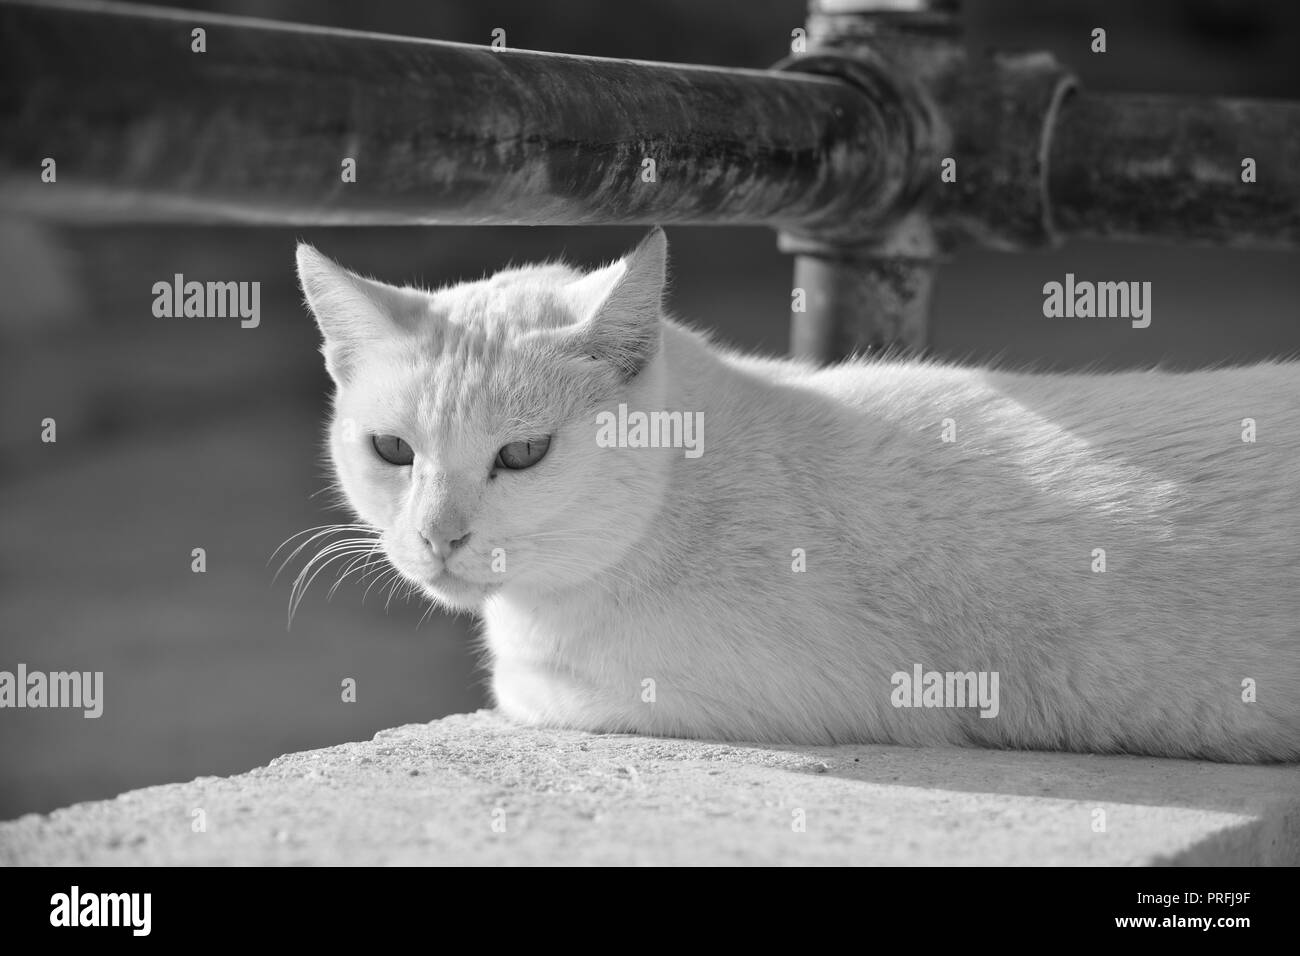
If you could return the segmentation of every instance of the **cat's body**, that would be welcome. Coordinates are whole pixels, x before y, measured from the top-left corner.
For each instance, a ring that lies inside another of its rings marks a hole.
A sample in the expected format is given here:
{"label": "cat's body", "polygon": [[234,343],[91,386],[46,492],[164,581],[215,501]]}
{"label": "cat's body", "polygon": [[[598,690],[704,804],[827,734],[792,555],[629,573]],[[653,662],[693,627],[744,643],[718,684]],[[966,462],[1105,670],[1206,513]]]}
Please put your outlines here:
{"label": "cat's body", "polygon": [[[424,480],[418,447],[408,486],[375,485],[349,449],[333,449],[345,490],[363,518],[385,531],[385,550],[403,572],[448,604],[482,610],[495,699],[506,713],[529,722],[607,731],[807,743],[862,741],[1128,752],[1232,760],[1300,759],[1300,365],[1282,363],[1179,374],[1030,375],[911,362],[849,363],[829,369],[731,354],[659,314],[663,240],[651,238],[607,278],[568,294],[580,274],[548,274],[574,312],[567,321],[493,312],[492,291],[441,293],[434,321],[458,327],[429,350],[475,371],[457,385],[462,404],[473,380],[500,420],[518,419],[546,401],[493,380],[482,344],[510,337],[568,398],[549,399],[551,451],[529,471],[473,479],[476,444],[444,409],[399,423],[429,448]],[[681,448],[597,448],[596,414],[618,407],[703,414],[703,454],[689,458]],[[983,718],[977,706],[899,706],[896,677],[918,671],[997,674],[997,713]],[[441,556],[455,580],[437,577],[393,527],[404,522],[448,524],[456,544]],[[613,361],[619,373],[585,385],[569,379],[593,361]],[[499,304],[521,290],[546,302],[522,272],[498,285]],[[484,424],[482,449],[511,437]],[[343,415],[350,386],[334,361]],[[419,339],[421,318],[408,315],[403,334]],[[339,339],[313,300],[329,344]],[[505,571],[487,571],[493,554],[505,559]],[[653,302],[653,338],[643,334]]]}

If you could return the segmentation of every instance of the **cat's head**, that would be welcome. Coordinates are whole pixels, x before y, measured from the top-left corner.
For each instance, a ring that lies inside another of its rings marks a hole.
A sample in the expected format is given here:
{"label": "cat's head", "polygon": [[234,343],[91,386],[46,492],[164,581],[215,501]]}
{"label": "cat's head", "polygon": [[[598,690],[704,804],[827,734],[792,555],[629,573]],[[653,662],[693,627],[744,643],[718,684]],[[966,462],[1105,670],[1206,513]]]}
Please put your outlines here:
{"label": "cat's head", "polygon": [[659,505],[661,458],[652,455],[624,454],[597,445],[596,412],[627,401],[630,407],[657,406],[663,391],[661,319],[667,255],[665,234],[656,228],[627,257],[588,273],[555,264],[510,269],[486,279],[431,291],[391,286],[355,275],[304,244],[296,252],[300,283],[324,338],[322,354],[337,387],[328,445],[340,486],[357,516],[381,532],[381,547],[394,567],[431,597],[454,609],[474,609],[501,590],[541,591],[580,585],[619,558]]}

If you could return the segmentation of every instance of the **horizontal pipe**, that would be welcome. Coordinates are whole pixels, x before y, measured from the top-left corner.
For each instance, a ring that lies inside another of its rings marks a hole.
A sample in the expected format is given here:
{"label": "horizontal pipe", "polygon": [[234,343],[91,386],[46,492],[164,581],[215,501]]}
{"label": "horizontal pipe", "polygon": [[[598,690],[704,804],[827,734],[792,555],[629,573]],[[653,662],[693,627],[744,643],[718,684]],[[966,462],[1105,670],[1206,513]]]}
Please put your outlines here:
{"label": "horizontal pipe", "polygon": [[[0,207],[83,221],[227,221],[296,224],[579,224],[662,223],[759,224],[832,234],[870,228],[897,203],[911,160],[897,127],[863,91],[836,79],[799,73],[708,68],[516,51],[108,3],[0,3]],[[206,53],[192,52],[192,28],[206,29]],[[42,160],[56,160],[56,182],[41,182]],[[356,160],[356,182],[341,180],[345,157]]]}
{"label": "horizontal pipe", "polygon": [[[513,51],[110,3],[0,3],[0,208],[83,221],[256,222],[290,224],[763,224],[836,242],[867,239],[902,212],[918,173],[908,124],[857,84],[810,73],[718,69]],[[963,183],[990,183],[1044,200],[1045,235],[1300,247],[1300,103],[1081,93],[1069,97],[1047,128],[1046,184],[1032,172],[1037,143],[1014,144],[1029,171],[1010,176],[1006,152],[1014,146],[983,134],[1024,108],[1033,91],[994,82],[1005,70],[975,70],[944,109],[958,130],[984,87],[994,110],[959,157]],[[1008,219],[1009,197],[981,186],[970,196],[945,196],[932,206],[937,232],[1004,249],[1039,244],[1044,239]],[[41,182],[41,163],[47,156],[57,161],[57,182]],[[207,53],[191,52],[191,29],[206,29]],[[1257,182],[1241,182],[1241,160],[1256,160]],[[356,159],[356,183],[342,182],[342,159]],[[655,161],[654,182],[646,182],[646,159]]]}
{"label": "horizontal pipe", "polygon": [[[1080,92],[1064,101],[1051,134],[1048,176],[1050,211],[1056,230],[1067,236],[1112,239],[1133,239],[1300,248],[1300,103]],[[1254,182],[1243,181],[1243,160],[1254,159]]]}

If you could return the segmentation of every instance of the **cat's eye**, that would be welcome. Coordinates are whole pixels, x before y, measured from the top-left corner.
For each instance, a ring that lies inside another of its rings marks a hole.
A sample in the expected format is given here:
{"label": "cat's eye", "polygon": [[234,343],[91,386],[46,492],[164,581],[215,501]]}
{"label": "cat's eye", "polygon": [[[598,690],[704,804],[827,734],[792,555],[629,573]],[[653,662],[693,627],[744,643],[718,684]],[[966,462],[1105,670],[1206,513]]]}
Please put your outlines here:
{"label": "cat's eye", "polygon": [[537,440],[512,442],[502,447],[498,452],[493,467],[513,470],[521,470],[531,467],[539,462],[546,454],[549,448],[550,437]]}
{"label": "cat's eye", "polygon": [[392,435],[373,435],[372,444],[379,457],[389,464],[400,466],[412,465],[414,453],[410,445],[399,437]]}

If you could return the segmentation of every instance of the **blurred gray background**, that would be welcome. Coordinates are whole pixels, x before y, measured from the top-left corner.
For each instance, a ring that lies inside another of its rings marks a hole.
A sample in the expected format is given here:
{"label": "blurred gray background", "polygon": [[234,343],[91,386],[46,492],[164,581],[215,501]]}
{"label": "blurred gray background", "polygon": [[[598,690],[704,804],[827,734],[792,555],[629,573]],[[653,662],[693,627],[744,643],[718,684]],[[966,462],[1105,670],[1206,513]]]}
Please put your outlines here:
{"label": "blurred gray background", "polygon": [[[328,385],[293,275],[293,242],[302,237],[351,267],[394,282],[475,278],[508,262],[560,255],[588,265],[618,255],[638,239],[638,229],[509,228],[375,229],[169,228],[49,230],[0,219],[0,669],[105,671],[105,711],[97,721],[66,710],[0,710],[0,819],[114,794],[133,787],[246,770],[282,753],[368,737],[382,728],[482,706],[485,673],[477,667],[469,619],[434,614],[417,627],[423,609],[346,582],[327,603],[328,574],[308,594],[290,631],[285,624],[291,570],[274,583],[267,562],[277,545],[301,528],[346,519],[329,508],[318,444]],[[934,311],[933,344],[939,356],[1053,368],[1205,365],[1295,354],[1300,348],[1300,259],[1294,254],[1075,243],[1047,255],[964,253],[942,270]],[[1042,0],[973,2],[967,4],[972,48],[1051,49],[1094,89],[1300,98],[1300,4],[1262,0]],[[594,0],[348,2],[206,2],[182,6],[481,44],[503,26],[510,46],[597,55],[764,68],[782,57],[803,17],[802,0],[672,1],[612,5]],[[671,229],[674,311],[738,346],[779,354],[786,348],[791,266],[766,230]],[[1069,271],[1092,278],[1152,281],[1155,319],[1148,330],[1132,330],[1125,322],[1050,320],[1042,318],[1042,284]],[[156,319],[151,286],[176,274],[262,283],[262,327],[245,331],[232,321]],[[1092,56],[1087,39],[1093,26],[1107,27],[1111,52]],[[39,442],[40,420],[58,420],[58,444]],[[207,573],[192,574],[190,551],[207,548]],[[357,702],[341,702],[340,681],[357,680]]]}

